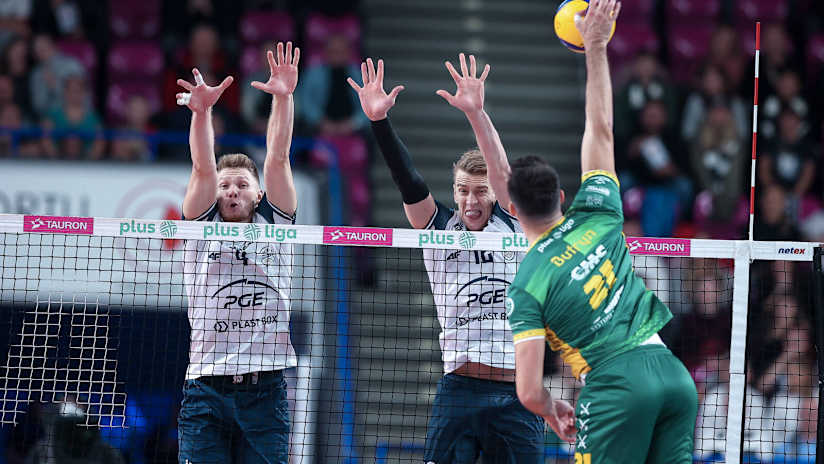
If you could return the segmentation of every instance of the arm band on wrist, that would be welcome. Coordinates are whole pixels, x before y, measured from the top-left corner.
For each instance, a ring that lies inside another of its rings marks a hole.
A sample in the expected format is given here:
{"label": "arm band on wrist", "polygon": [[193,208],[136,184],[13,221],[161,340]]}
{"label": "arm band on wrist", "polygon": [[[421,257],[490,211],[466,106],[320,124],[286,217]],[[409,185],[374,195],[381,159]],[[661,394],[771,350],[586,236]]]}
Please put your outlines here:
{"label": "arm band on wrist", "polygon": [[390,123],[388,118],[372,122],[371,127],[393,179],[400,190],[404,204],[414,204],[426,199],[429,194],[429,190],[423,178],[413,165],[407,149],[395,132]]}

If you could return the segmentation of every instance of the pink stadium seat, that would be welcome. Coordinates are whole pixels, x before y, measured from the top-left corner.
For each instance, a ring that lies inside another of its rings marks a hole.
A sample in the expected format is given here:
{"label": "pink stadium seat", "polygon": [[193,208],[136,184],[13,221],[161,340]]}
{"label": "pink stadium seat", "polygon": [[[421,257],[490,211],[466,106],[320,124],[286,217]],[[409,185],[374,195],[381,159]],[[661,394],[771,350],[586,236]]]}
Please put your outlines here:
{"label": "pink stadium seat", "polygon": [[240,59],[240,71],[244,79],[250,74],[261,69],[267,69],[266,56],[261,46],[255,45],[247,45],[242,51]]}
{"label": "pink stadium seat", "polygon": [[673,25],[687,21],[708,21],[715,22],[719,17],[721,6],[720,0],[667,0],[666,12],[669,24]]}
{"label": "pink stadium seat", "polygon": [[707,54],[709,42],[714,31],[714,24],[703,25],[691,24],[689,25],[676,25],[670,28],[669,41],[669,52],[671,63],[671,72],[676,80],[683,82],[691,78],[702,60]]}
{"label": "pink stadium seat", "polygon": [[295,40],[295,25],[293,20],[288,14],[279,12],[252,11],[246,14],[240,19],[240,32],[243,42],[253,44],[257,44],[266,41],[270,41],[274,42]]}
{"label": "pink stadium seat", "polygon": [[319,14],[311,14],[307,20],[305,26],[306,50],[308,65],[312,65],[317,64],[323,61],[325,45],[329,37],[335,35],[342,35],[348,38],[353,45],[353,56],[351,57],[352,63],[356,64],[360,62],[360,56],[358,52],[361,35],[361,28],[358,19],[353,15],[348,15],[338,18],[326,16]]}
{"label": "pink stadium seat", "polygon": [[823,66],[824,68],[824,34],[818,34],[810,38],[807,43],[807,49],[806,53],[807,67],[810,73],[810,78],[821,77],[816,75]]}
{"label": "pink stadium seat", "polygon": [[64,54],[72,57],[78,60],[85,68],[89,76],[93,76],[98,64],[97,56],[97,52],[94,46],[89,42],[85,40],[61,40],[56,43],[59,50]]}
{"label": "pink stadium seat", "polygon": [[621,17],[626,21],[637,21],[646,20],[653,15],[655,6],[655,0],[636,0],[632,1],[622,2],[622,6]]}
{"label": "pink stadium seat", "polygon": [[163,69],[164,65],[164,58],[163,53],[159,47],[154,42],[122,42],[114,45],[109,52],[108,63],[109,74],[110,79],[114,79],[123,77],[128,78],[139,77],[143,76],[148,77],[158,77]]}
{"label": "pink stadium seat", "polygon": [[159,111],[161,108],[161,96],[159,88],[152,82],[134,81],[129,81],[125,82],[113,82],[109,85],[107,99],[107,120],[111,123],[118,123],[124,121],[128,102],[130,97],[134,95],[140,95],[147,99],[152,113]]}
{"label": "pink stadium seat", "polygon": [[755,20],[766,21],[776,21],[786,19],[788,12],[787,2],[772,0],[739,0],[735,2],[735,9],[734,14],[739,23],[754,24]]}
{"label": "pink stadium seat", "polygon": [[160,0],[133,0],[129,1],[119,0],[109,0],[111,30],[116,39],[143,39],[154,38],[159,35],[161,27],[161,21]]}
{"label": "pink stadium seat", "polygon": [[660,41],[649,23],[637,23],[629,22],[618,24],[615,34],[608,48],[610,56],[610,63],[616,73],[638,53],[641,51],[648,51],[655,52],[659,49]]}

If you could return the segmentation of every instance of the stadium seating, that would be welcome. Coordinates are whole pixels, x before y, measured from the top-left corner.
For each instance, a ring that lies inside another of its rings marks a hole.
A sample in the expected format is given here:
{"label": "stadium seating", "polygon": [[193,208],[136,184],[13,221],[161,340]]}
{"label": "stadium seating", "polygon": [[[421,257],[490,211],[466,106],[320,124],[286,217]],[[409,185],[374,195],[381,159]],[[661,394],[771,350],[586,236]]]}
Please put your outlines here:
{"label": "stadium seating", "polygon": [[254,11],[245,14],[240,21],[240,35],[244,43],[249,44],[259,44],[265,41],[270,41],[274,42],[295,40],[295,26],[294,21],[288,14],[279,12]]}
{"label": "stadium seating", "polygon": [[108,121],[115,124],[125,121],[128,101],[134,95],[140,95],[147,99],[152,113],[159,111],[161,108],[161,100],[160,91],[154,81],[149,82],[133,81],[118,82],[114,81],[108,86],[106,112]]}
{"label": "stadium seating", "polygon": [[675,79],[683,83],[693,77],[702,59],[706,56],[710,40],[715,29],[715,25],[710,23],[705,25],[691,24],[671,26],[669,32],[669,54],[671,62],[671,72]]}
{"label": "stadium seating", "polygon": [[161,30],[161,15],[160,0],[125,1],[121,0],[109,0],[111,32],[116,39],[144,39],[157,38]]}
{"label": "stadium seating", "polygon": [[666,14],[669,25],[682,24],[689,22],[701,23],[706,22],[714,23],[719,17],[721,9],[721,4],[720,0],[668,0],[666,7]]}
{"label": "stadium seating", "polygon": [[108,61],[109,81],[115,81],[124,78],[155,77],[159,76],[164,66],[164,58],[162,50],[154,42],[146,41],[130,41],[115,44],[109,52]]}
{"label": "stadium seating", "polygon": [[359,21],[354,15],[348,15],[338,18],[331,17],[319,14],[312,14],[306,19],[305,30],[305,36],[307,60],[308,65],[316,64],[324,60],[324,55],[325,45],[329,37],[335,35],[342,35],[348,38],[354,46],[351,61],[355,64],[359,64],[361,57],[359,53],[361,34],[361,29]]}

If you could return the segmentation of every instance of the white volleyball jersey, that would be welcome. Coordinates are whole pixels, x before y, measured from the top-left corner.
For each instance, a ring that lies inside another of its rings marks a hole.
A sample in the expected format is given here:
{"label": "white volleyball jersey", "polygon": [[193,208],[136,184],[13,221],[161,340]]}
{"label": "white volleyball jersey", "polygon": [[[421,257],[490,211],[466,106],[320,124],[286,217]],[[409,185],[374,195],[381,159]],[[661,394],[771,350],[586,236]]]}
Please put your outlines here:
{"label": "white volleyball jersey", "polygon": [[[457,248],[453,250],[443,249],[423,249],[423,255],[431,286],[441,329],[439,338],[445,373],[450,373],[468,362],[475,362],[498,368],[515,369],[515,364],[512,334],[506,315],[505,301],[507,288],[514,277],[523,254],[509,251],[482,251]],[[434,235],[436,230],[466,230],[458,212],[436,201],[437,210],[427,227]],[[505,211],[496,203],[484,232],[521,233],[522,229],[516,219]],[[469,233],[458,242],[471,242],[475,239]],[[433,236],[431,242],[443,243]]]}
{"label": "white volleyball jersey", "polygon": [[[184,247],[184,281],[188,299],[188,317],[191,328],[189,362],[186,379],[215,375],[239,375],[252,372],[280,370],[297,364],[289,333],[290,303],[289,298],[292,268],[292,245],[260,242],[226,241],[216,240],[187,240]],[[215,222],[215,237],[238,236],[254,239],[266,233],[267,224],[294,224],[294,219],[269,203],[265,195],[255,211],[253,223],[222,222],[216,202],[205,214],[192,220]]]}

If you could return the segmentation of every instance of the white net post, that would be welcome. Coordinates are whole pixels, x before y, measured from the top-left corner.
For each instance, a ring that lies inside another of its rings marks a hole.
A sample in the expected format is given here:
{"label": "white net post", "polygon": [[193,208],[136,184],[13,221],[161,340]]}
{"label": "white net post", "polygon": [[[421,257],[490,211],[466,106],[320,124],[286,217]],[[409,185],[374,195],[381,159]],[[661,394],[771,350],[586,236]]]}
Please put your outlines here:
{"label": "white net post", "polygon": [[751,257],[751,243],[739,241],[735,246],[731,341],[730,342],[730,369],[729,402],[727,413],[726,442],[726,463],[739,463],[741,459],[741,447],[743,432],[743,412],[745,396],[746,376],[746,358],[747,324],[749,289],[749,276]]}

